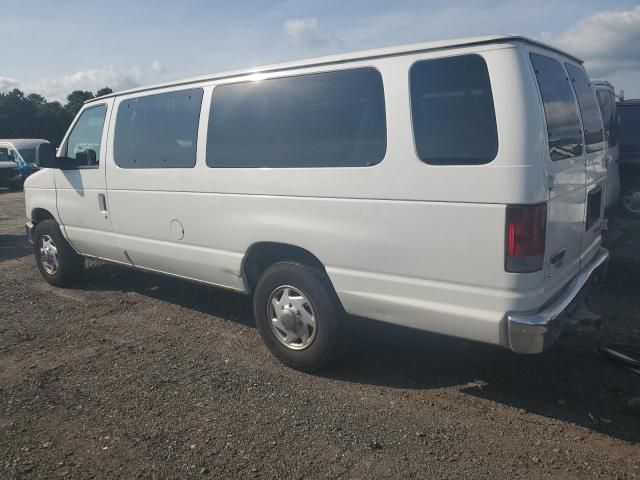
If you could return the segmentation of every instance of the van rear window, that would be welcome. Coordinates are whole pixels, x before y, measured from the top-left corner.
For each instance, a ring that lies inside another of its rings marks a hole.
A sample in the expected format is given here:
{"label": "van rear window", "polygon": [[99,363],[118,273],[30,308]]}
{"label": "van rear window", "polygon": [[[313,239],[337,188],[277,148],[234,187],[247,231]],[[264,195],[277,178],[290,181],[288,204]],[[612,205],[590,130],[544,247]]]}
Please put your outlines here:
{"label": "van rear window", "polygon": [[536,76],[543,103],[546,120],[550,155],[552,161],[556,161],[574,157],[582,154],[582,136],[580,120],[577,107],[566,72],[560,63],[552,58],[542,55],[531,53],[530,57]]}
{"label": "van rear window", "polygon": [[617,122],[616,107],[613,93],[609,90],[605,89],[598,89],[596,93],[600,109],[605,130],[605,137],[610,147],[615,147],[617,144]]}
{"label": "van rear window", "polygon": [[597,102],[589,79],[583,69],[567,63],[565,65],[572,81],[573,87],[577,97],[583,124],[585,141],[587,152],[591,152],[600,150],[604,148],[603,130]]}
{"label": "van rear window", "polygon": [[195,166],[198,128],[203,94],[203,89],[193,89],[150,95],[125,100],[119,105],[116,122],[114,145],[114,155],[116,164],[122,168],[191,168]]}
{"label": "van rear window", "polygon": [[386,123],[383,85],[380,73],[372,67],[223,85],[214,87],[207,137],[207,165],[211,167],[268,167],[272,168],[339,167],[361,167],[375,165],[382,161],[386,152]]}
{"label": "van rear window", "polygon": [[474,54],[438,59],[419,61],[412,66],[410,73],[411,103],[413,128],[417,154],[421,160],[429,164],[442,165],[471,165],[488,163],[494,159],[498,150],[498,139],[494,106],[490,81],[486,63],[482,57]]}

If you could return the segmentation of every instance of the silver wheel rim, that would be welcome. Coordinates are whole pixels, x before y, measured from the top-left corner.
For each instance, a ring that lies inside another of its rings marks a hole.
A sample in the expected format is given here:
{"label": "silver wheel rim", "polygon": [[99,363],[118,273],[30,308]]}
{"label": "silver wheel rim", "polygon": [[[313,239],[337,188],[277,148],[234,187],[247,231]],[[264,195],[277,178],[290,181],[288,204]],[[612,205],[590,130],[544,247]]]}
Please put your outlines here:
{"label": "silver wheel rim", "polygon": [[640,187],[636,187],[631,189],[626,192],[623,198],[623,202],[625,209],[635,214],[640,214]]}
{"label": "silver wheel rim", "polygon": [[315,310],[305,294],[298,289],[288,285],[284,285],[275,289],[268,298],[267,313],[271,328],[276,338],[286,347],[293,350],[302,350],[311,345],[315,338],[317,330]]}
{"label": "silver wheel rim", "polygon": [[55,275],[59,268],[59,261],[57,248],[49,235],[43,235],[40,240],[40,261],[47,274],[51,275]]}

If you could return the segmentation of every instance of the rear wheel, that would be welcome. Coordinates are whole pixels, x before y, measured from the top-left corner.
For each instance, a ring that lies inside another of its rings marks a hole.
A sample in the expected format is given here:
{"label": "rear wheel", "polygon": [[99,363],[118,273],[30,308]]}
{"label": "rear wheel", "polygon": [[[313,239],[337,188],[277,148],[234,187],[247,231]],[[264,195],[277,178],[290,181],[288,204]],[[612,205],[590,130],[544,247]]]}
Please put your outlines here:
{"label": "rear wheel", "polygon": [[636,218],[640,218],[640,182],[637,182],[624,188],[621,197],[621,205],[625,213],[630,216]]}
{"label": "rear wheel", "polygon": [[84,261],[83,257],[76,253],[64,238],[61,233],[58,225],[56,221],[52,219],[47,219],[37,224],[34,233],[34,254],[38,268],[42,276],[49,284],[60,287],[69,285],[76,281],[81,276],[84,265]]}
{"label": "rear wheel", "polygon": [[346,340],[342,318],[342,310],[325,274],[317,268],[297,262],[279,262],[269,267],[260,278],[254,292],[254,313],[259,331],[264,342],[273,355],[286,365],[299,370],[310,372],[324,368],[337,359]]}

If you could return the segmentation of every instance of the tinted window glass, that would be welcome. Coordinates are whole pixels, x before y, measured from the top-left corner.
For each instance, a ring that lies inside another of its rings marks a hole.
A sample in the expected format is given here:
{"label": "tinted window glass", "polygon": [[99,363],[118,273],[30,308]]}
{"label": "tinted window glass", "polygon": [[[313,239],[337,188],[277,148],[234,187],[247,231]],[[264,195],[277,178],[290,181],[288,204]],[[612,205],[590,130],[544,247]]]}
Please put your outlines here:
{"label": "tinted window glass", "polygon": [[419,158],[426,163],[456,165],[481,164],[489,162],[495,158],[498,148],[498,140],[492,92],[487,67],[483,58],[478,55],[465,55],[456,57],[421,61],[414,64],[410,72],[411,104],[413,126],[416,148]]}
{"label": "tinted window glass", "polygon": [[207,165],[214,167],[345,167],[374,165],[382,161],[386,151],[386,127],[384,95],[381,75],[375,69],[368,68],[217,86],[214,90],[208,130],[207,149]]}
{"label": "tinted window glass", "polygon": [[578,102],[582,118],[586,146],[588,151],[596,151],[603,148],[603,133],[600,115],[598,107],[591,84],[584,70],[571,64],[565,64],[568,72],[571,78]]}
{"label": "tinted window glass", "polygon": [[33,148],[20,148],[19,150],[20,154],[26,163],[35,163],[36,161],[36,152],[35,147]]}
{"label": "tinted window glass", "polygon": [[80,116],[67,140],[66,152],[65,156],[72,160],[71,165],[79,167],[88,166],[98,166],[100,159],[100,150],[107,106],[105,105],[99,105],[85,110]]}
{"label": "tinted window glass", "polygon": [[546,121],[551,160],[555,161],[573,157],[582,154],[582,142],[581,127],[576,103],[566,74],[561,64],[552,58],[532,53],[530,57],[535,71],[538,85],[543,102]]}
{"label": "tinted window glass", "polygon": [[617,136],[615,104],[612,93],[608,90],[602,89],[598,89],[596,92],[605,131],[605,138],[608,142],[610,147],[613,147],[617,145]]}
{"label": "tinted window glass", "polygon": [[124,168],[190,168],[195,166],[198,127],[203,93],[203,89],[190,89],[129,99],[122,102],[119,106],[116,120],[114,153],[116,164]]}
{"label": "tinted window glass", "polygon": [[627,105],[621,104],[618,109],[619,115],[619,137],[620,151],[630,153],[628,152],[639,153],[640,151],[640,105]]}
{"label": "tinted window glass", "polygon": [[9,157],[9,153],[8,148],[4,147],[0,147],[0,162],[2,162],[11,161],[11,159]]}

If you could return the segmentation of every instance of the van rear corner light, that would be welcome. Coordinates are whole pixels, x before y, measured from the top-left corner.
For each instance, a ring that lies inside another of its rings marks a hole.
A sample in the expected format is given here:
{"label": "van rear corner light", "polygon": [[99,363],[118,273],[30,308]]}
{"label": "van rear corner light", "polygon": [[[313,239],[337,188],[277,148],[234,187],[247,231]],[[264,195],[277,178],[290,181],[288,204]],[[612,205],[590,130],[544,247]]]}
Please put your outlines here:
{"label": "van rear corner light", "polygon": [[528,273],[540,271],[543,267],[544,262],[547,216],[547,203],[531,205],[508,205],[506,211],[505,267],[506,271],[512,273]]}

